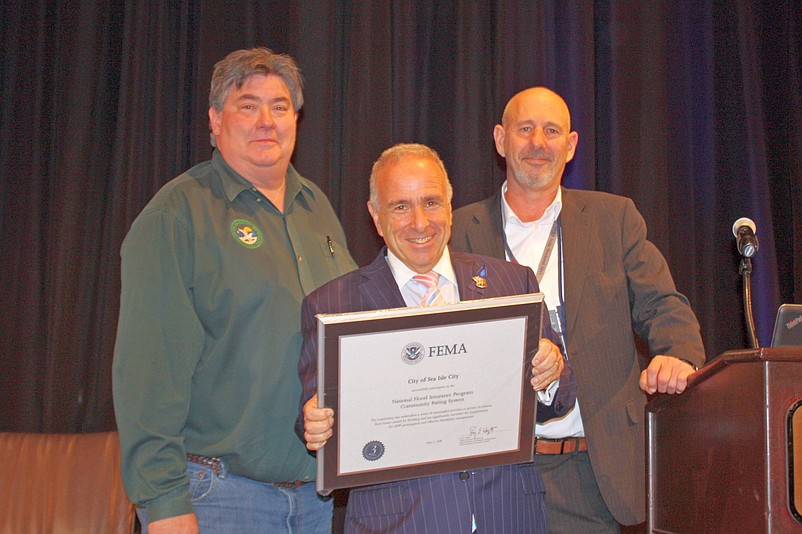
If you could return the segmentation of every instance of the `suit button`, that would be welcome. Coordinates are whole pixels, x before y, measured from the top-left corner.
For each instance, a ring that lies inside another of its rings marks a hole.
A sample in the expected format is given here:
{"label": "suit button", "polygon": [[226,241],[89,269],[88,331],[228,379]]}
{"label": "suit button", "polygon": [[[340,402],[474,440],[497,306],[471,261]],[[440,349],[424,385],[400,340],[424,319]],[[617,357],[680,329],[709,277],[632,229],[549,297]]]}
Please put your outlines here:
{"label": "suit button", "polygon": [[464,471],[459,473],[459,478],[464,481],[468,480],[470,478],[470,474],[468,472]]}
{"label": "suit button", "polygon": [[555,406],[556,411],[562,411],[563,407],[563,406],[562,402],[557,402]]}

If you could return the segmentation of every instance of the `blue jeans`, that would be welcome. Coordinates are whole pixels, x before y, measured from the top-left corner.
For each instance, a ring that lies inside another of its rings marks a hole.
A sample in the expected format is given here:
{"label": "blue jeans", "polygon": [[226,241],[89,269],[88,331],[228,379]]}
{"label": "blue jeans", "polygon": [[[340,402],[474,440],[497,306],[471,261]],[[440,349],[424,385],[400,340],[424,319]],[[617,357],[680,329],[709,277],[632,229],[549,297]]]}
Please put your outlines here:
{"label": "blue jeans", "polygon": [[[231,474],[224,466],[219,473],[214,473],[213,468],[187,461],[187,470],[190,481],[190,495],[201,533],[246,533],[329,534],[331,530],[333,499],[320,497],[316,492],[314,482],[302,484],[295,489],[281,488],[269,483],[260,482]],[[147,520],[145,510],[138,507],[137,513],[143,527],[142,534],[147,534]]]}

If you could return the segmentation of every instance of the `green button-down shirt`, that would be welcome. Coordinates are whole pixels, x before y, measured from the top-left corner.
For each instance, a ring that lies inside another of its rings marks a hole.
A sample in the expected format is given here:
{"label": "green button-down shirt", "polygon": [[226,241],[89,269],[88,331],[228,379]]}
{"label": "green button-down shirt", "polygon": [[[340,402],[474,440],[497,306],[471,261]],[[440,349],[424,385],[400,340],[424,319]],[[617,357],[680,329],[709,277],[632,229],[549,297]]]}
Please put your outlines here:
{"label": "green button-down shirt", "polygon": [[300,306],[304,296],[326,282],[356,267],[347,250],[344,233],[328,200],[319,188],[289,168],[286,179],[285,214],[281,212],[215,152],[211,161],[200,164],[163,186],[134,222],[122,246],[122,297],[113,368],[114,402],[122,449],[124,481],[129,497],[138,505],[146,507],[150,521],[190,512],[185,453],[221,458],[231,472],[263,482],[314,480],[314,461],[293,431],[300,395],[297,365],[301,345]]}

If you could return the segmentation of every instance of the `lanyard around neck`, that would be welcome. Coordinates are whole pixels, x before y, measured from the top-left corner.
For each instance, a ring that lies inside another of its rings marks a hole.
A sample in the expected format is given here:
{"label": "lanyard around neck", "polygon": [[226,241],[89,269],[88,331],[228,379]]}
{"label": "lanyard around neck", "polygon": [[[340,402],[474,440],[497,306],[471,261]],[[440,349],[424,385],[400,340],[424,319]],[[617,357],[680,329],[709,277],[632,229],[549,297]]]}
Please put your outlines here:
{"label": "lanyard around neck", "polygon": [[[558,239],[558,235],[560,232],[560,217],[555,218],[553,223],[537,269],[536,276],[538,283],[540,283],[553,250],[554,246]],[[503,235],[503,240],[505,251],[512,263],[520,263],[514,255],[510,246],[509,245],[506,234],[506,228],[504,228]]]}
{"label": "lanyard around neck", "polygon": [[[552,225],[549,236],[538,266],[536,277],[539,284],[541,280],[551,255],[555,242],[558,244],[558,257],[557,264],[558,284],[557,282],[559,304],[557,308],[557,320],[561,323],[554,328],[559,334],[562,344],[563,354],[567,359],[567,346],[565,338],[565,310],[563,290],[563,253],[562,246],[561,213],[555,220]],[[504,249],[511,262],[518,264],[520,263],[514,255],[508,242],[506,232],[506,221],[504,221],[503,198],[502,200],[502,232]]]}

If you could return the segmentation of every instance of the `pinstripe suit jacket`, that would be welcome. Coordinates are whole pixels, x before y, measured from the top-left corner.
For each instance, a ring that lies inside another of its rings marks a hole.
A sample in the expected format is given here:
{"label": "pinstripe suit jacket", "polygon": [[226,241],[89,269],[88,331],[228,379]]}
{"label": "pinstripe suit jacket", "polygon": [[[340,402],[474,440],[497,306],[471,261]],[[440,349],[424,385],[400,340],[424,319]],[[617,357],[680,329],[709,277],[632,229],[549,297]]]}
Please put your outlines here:
{"label": "pinstripe suit jacket", "polygon": [[[440,475],[353,489],[350,494],[346,514],[346,532],[363,533],[471,533],[471,515],[476,517],[477,531],[483,533],[527,533],[546,532],[546,524],[543,483],[533,463],[476,470],[470,473]],[[349,312],[401,307],[405,304],[382,250],[376,260],[369,265],[340,277],[319,288],[305,299],[302,310],[302,329],[304,341],[299,368],[303,389],[301,407],[316,392],[316,314]],[[500,260],[452,251],[451,258],[457,279],[461,300],[467,300],[538,292],[537,282],[532,270]],[[554,403],[556,415],[561,415],[572,406],[575,396],[573,391],[559,391]],[[486,265],[487,288],[479,289],[471,279]],[[301,413],[296,430],[303,434]]]}
{"label": "pinstripe suit jacket", "polygon": [[[668,354],[687,359],[698,367],[704,363],[705,356],[698,322],[685,296],[677,292],[666,261],[657,248],[648,240],[645,222],[630,199],[601,192],[563,189],[561,218],[563,245],[567,353],[577,380],[577,393],[593,471],[606,505],[617,521],[623,524],[636,524],[645,520],[645,406],[647,398],[637,385],[642,367],[637,351],[633,330],[648,344],[651,355]],[[453,249],[505,259],[500,193],[454,211],[451,245]]]}

